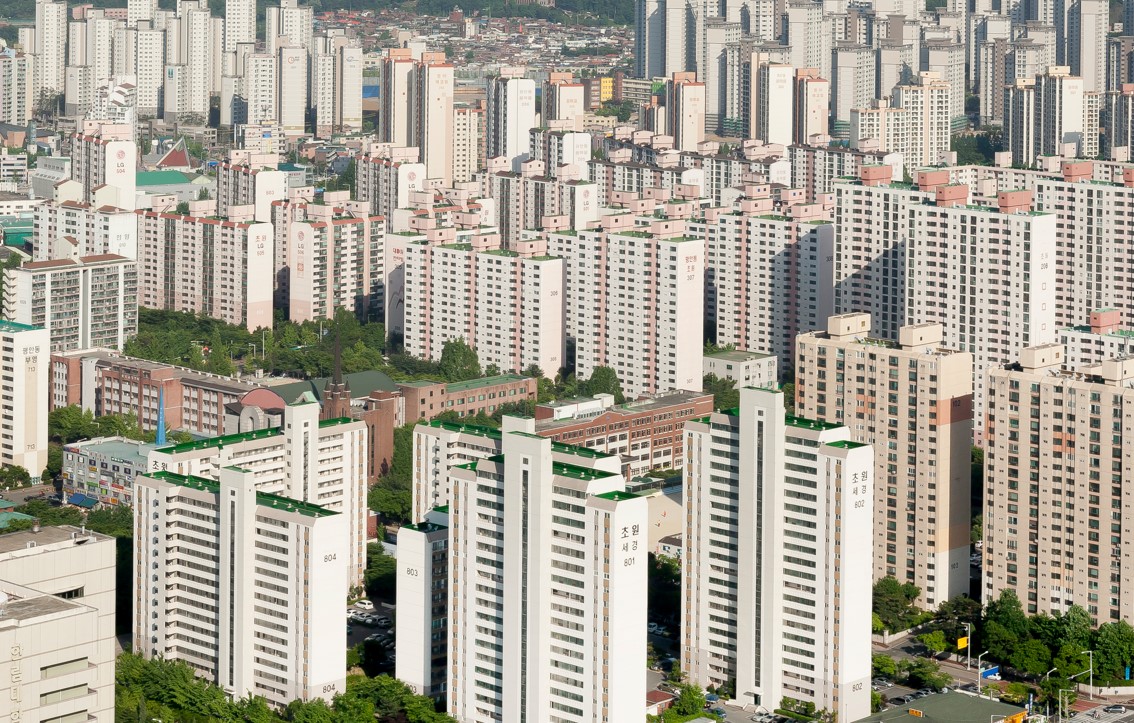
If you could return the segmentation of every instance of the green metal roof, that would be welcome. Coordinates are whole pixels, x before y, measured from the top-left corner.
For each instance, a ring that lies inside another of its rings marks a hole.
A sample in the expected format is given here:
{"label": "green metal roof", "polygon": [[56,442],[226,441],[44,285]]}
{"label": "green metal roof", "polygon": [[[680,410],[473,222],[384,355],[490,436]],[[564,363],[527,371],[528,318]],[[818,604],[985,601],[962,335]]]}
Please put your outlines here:
{"label": "green metal roof", "polygon": [[0,332],[13,333],[42,330],[42,327],[33,326],[11,321],[0,321]]}
{"label": "green metal roof", "polygon": [[[256,495],[257,505],[295,512],[315,518],[340,514],[339,513],[321,506],[273,494],[257,491]],[[220,483],[216,480],[190,475],[183,475],[166,471],[147,473],[148,477],[191,489],[217,494],[220,492]],[[239,469],[234,466],[228,469]]]}
{"label": "green metal roof", "polygon": [[220,436],[176,444],[156,449],[157,452],[176,454],[212,448],[219,448],[225,445],[260,439],[274,437],[282,434],[282,430],[277,427],[266,429]]}
{"label": "green metal roof", "polygon": [[640,495],[631,492],[621,491],[613,491],[594,495],[597,497],[617,502],[630,499],[634,499],[640,496]]}
{"label": "green metal roof", "polygon": [[864,443],[847,440],[840,440],[842,441],[829,442],[826,446],[834,447],[844,449],[854,449],[869,446],[867,443]]}
{"label": "green metal roof", "polygon": [[843,425],[819,421],[791,415],[785,415],[785,421],[788,425],[793,427],[824,431],[838,428]]}
{"label": "green metal roof", "polygon": [[[349,385],[352,396],[356,398],[368,396],[372,391],[396,391],[397,386],[389,376],[377,370],[368,370],[344,375],[344,381]],[[285,384],[268,387],[289,404],[293,402],[306,392],[310,392],[316,400],[322,401],[322,394],[330,378],[324,377],[315,379],[298,381]]]}
{"label": "green metal roof", "polygon": [[446,384],[446,393],[462,392],[474,389],[513,382],[523,381],[528,378],[520,375],[510,374],[504,374],[495,376],[487,377],[465,381]]}
{"label": "green metal roof", "polygon": [[187,184],[192,182],[192,179],[183,172],[172,170],[161,170],[157,171],[141,171],[136,173],[136,186],[146,186],[173,185]]}

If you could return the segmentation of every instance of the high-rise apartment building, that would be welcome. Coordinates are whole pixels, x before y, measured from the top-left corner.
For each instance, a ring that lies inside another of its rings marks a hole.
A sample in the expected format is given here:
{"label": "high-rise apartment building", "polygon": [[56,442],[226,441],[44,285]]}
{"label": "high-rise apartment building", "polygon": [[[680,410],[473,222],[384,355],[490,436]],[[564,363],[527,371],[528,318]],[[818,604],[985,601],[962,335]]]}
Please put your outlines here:
{"label": "high-rise apartment building", "polygon": [[278,707],[297,699],[330,698],[345,691],[346,636],[343,622],[350,547],[345,516],[321,506],[259,491],[255,472],[232,465],[219,471],[219,480],[155,470],[135,481],[135,559],[147,562],[134,568],[134,648],[145,657],[184,661],[199,675],[236,697],[259,696]]}
{"label": "high-rise apartment building", "polygon": [[256,5],[255,0],[229,0],[225,5],[225,34],[223,52],[228,53],[235,53],[239,45],[243,44],[256,43]]}
{"label": "high-rise apartment building", "polygon": [[996,599],[1004,589],[1014,591],[1029,614],[1056,614],[1075,604],[1086,609],[1095,624],[1134,619],[1134,597],[1129,594],[1130,517],[1123,512],[1128,492],[1123,483],[1129,477],[1131,436],[1129,411],[1134,403],[1134,364],[1129,357],[1109,358],[1098,364],[1072,369],[1064,368],[1064,348],[1056,343],[1023,349],[1017,362],[990,371],[985,456],[984,599]]}
{"label": "high-rise apartment building", "polygon": [[523,77],[524,68],[501,68],[501,75],[488,79],[487,90],[486,134],[488,158],[503,157],[507,159],[512,171],[519,172],[521,163],[530,158],[529,131],[535,124],[535,84],[533,80]]}
{"label": "high-rise apartment building", "polygon": [[895,104],[910,113],[910,144],[904,160],[910,168],[938,164],[950,148],[952,122],[955,106],[952,96],[961,90],[953,88],[949,79],[943,79],[938,73],[927,71],[921,73],[909,83],[895,86],[893,96]]}
{"label": "high-rise apartment building", "polygon": [[36,20],[34,32],[34,85],[33,96],[37,101],[41,97],[49,97],[63,93],[66,61],[68,28],[67,17],[67,3],[62,1],[36,0]]}
{"label": "high-rise apartment building", "polygon": [[404,277],[405,320],[404,344],[407,352],[421,358],[438,360],[447,341],[461,339],[475,349],[482,365],[492,365],[502,370],[522,371],[534,365],[548,374],[565,366],[564,307],[567,292],[564,287],[564,259],[547,254],[547,241],[539,239],[504,250],[497,234],[472,235],[456,243],[417,242],[406,245]]}
{"label": "high-rise apartment building", "polygon": [[128,210],[135,210],[136,179],[138,147],[134,139],[132,126],[91,122],[72,135],[72,154],[71,177],[83,185],[82,202],[90,204],[109,205]]}
{"label": "high-rise apartment building", "polygon": [[969,187],[949,184],[948,171],[918,171],[914,187],[889,183],[890,167],[863,167],[861,182],[836,185],[836,312],[845,313],[870,308],[872,329],[880,338],[897,341],[902,325],[938,322],[944,326],[944,345],[974,354],[974,416],[978,433],[983,425],[984,378],[988,369],[1012,360],[1024,348],[1056,338],[1056,307],[1052,292],[1056,287],[1056,215],[1032,210],[1032,191],[1000,191],[996,207],[969,204]]}
{"label": "high-rise apartment building", "polygon": [[9,48],[0,50],[0,122],[16,125],[26,126],[35,109],[33,57]]}
{"label": "high-rise apartment building", "polygon": [[599,228],[571,233],[549,232],[548,253],[566,258],[567,334],[574,342],[576,375],[588,379],[598,366],[614,368],[628,397],[676,390],[700,391],[702,379],[702,347],[687,342],[703,333],[705,245],[703,240],[686,234],[685,221],[652,219],[648,225],[637,225],[632,212],[606,214]]}
{"label": "high-rise apartment building", "polygon": [[0,684],[4,702],[4,715],[13,720],[81,720],[96,723],[110,723],[114,720],[116,639],[115,634],[116,545],[113,538],[72,526],[38,527],[6,534],[0,540],[0,591],[6,595],[0,613],[0,647],[3,651],[3,664],[11,671]]}
{"label": "high-rise apartment building", "polygon": [[216,165],[217,187],[216,214],[222,217],[229,216],[231,206],[254,206],[254,219],[259,222],[270,222],[272,202],[286,200],[288,180],[286,172],[277,170],[278,156],[274,154],[255,154],[244,152],[233,152],[230,158]]}
{"label": "high-rise apartment building", "polygon": [[446,187],[452,180],[454,153],[454,115],[453,96],[455,85],[453,64],[446,61],[445,53],[423,53],[420,61],[415,67],[410,90],[411,136],[409,145],[418,147],[421,152],[421,162],[425,165],[428,178],[440,180]]}
{"label": "high-rise apartment building", "polygon": [[360,586],[365,568],[367,431],[365,422],[341,418],[320,421],[320,407],[312,398],[284,406],[281,426],[251,432],[232,434],[159,448],[149,454],[150,469],[217,480],[222,478],[224,469],[236,464],[255,476],[256,490],[320,506],[342,515],[343,560],[346,571],[343,586],[336,594],[350,586]]}
{"label": "high-rise apartment building", "polygon": [[361,133],[362,129],[362,83],[363,65],[362,48],[356,45],[340,45],[335,53],[334,112],[334,129],[340,133],[345,134]]}
{"label": "high-rise apartment building", "polygon": [[61,202],[49,202],[36,205],[35,212],[33,259],[37,261],[111,254],[133,259],[137,257],[137,218],[134,212],[112,207],[97,207],[72,201],[65,200]]}
{"label": "high-rise apartment building", "polygon": [[667,85],[667,130],[674,138],[674,146],[677,150],[692,151],[705,139],[706,113],[706,83],[698,82],[696,73],[674,73]]}
{"label": "high-rise apartment building", "polygon": [[874,516],[874,580],[889,576],[922,589],[921,604],[931,610],[955,596],[968,593],[971,508],[970,454],[972,439],[972,354],[942,348],[943,329],[939,323],[900,328],[898,345],[870,338],[870,314],[852,313],[830,318],[826,332],[805,333],[798,338],[796,411],[800,416],[845,425],[854,440],[887,452],[876,455],[873,474]]}
{"label": "high-rise apartment building", "polygon": [[301,216],[287,223],[287,267],[290,319],[297,322],[320,319],[332,319],[339,308],[346,308],[362,321],[380,321],[384,319],[385,253],[386,222],[383,217],[370,215],[367,203],[345,200],[345,207],[337,205],[340,201],[324,198],[324,205],[307,204]]}
{"label": "high-rise apartment building", "polygon": [[265,13],[265,47],[268,53],[275,53],[281,47],[302,48],[309,52],[314,48],[314,9],[309,6],[300,6],[296,0],[279,0],[278,7],[267,7]]}
{"label": "high-rise apartment building", "polygon": [[447,687],[448,649],[449,515],[441,510],[430,510],[420,523],[404,525],[398,530],[397,625],[396,633],[398,654],[395,675],[417,693],[437,699],[444,697]]}
{"label": "high-rise apartment building", "polygon": [[799,333],[823,327],[824,319],[833,313],[834,303],[834,243],[835,231],[829,215],[819,204],[776,205],[769,185],[754,185],[746,188],[747,195],[736,202],[732,213],[719,213],[704,220],[703,237],[707,239],[706,286],[706,319],[715,327],[716,343],[777,356],[785,368],[791,368],[794,355],[794,339]]}
{"label": "high-rise apartment building", "polygon": [[308,65],[306,49],[298,46],[286,45],[277,49],[276,78],[277,84],[276,93],[277,106],[274,119],[280,126],[283,133],[288,136],[300,136],[305,132],[308,84]]}
{"label": "high-rise apartment building", "polygon": [[641,718],[645,688],[645,628],[641,614],[645,602],[648,516],[646,499],[625,491],[625,481],[618,469],[618,460],[580,448],[560,446],[533,434],[534,421],[505,418],[500,455],[448,469],[452,497],[450,505],[448,712],[463,721],[486,723],[502,720],[619,721]]}
{"label": "high-rise apartment building", "polygon": [[739,409],[686,422],[684,508],[686,517],[682,558],[682,670],[699,685],[734,686],[736,699],[768,708],[778,707],[784,697],[806,702],[836,714],[840,720],[859,720],[870,711],[870,556],[848,552],[872,534],[874,452],[872,446],[852,441],[848,427],[786,415],[782,391],[742,387]]}
{"label": "high-rise apartment building", "polygon": [[240,207],[248,212],[222,221],[214,216],[214,201],[191,202],[190,216],[144,210],[138,212],[138,284],[140,306],[198,313],[252,330],[271,327],[273,322],[274,236],[271,223],[258,223],[252,219],[251,206]]}
{"label": "high-rise apartment building", "polygon": [[12,381],[0,388],[0,464],[7,466],[20,466],[27,470],[33,480],[38,480],[48,462],[48,411],[50,407],[49,371],[50,337],[46,329],[5,321],[0,323],[0,359]]}
{"label": "high-rise apartment building", "polygon": [[1099,113],[1102,102],[1101,94],[1088,92],[1084,78],[1072,75],[1069,67],[1053,66],[1033,79],[1018,79],[1007,88],[1006,110],[1007,114],[1005,130],[1008,148],[1013,152],[1013,163],[1030,168],[1039,156],[1062,155],[1069,146],[1073,157],[1092,158],[1098,155],[1099,143]]}
{"label": "high-rise apartment building", "polygon": [[462,106],[454,109],[454,120],[453,139],[454,145],[452,175],[452,182],[457,183],[473,180],[474,174],[485,167],[485,110],[481,107]]}
{"label": "high-rise apartment building", "polygon": [[396,149],[413,153],[398,153],[387,144],[374,144],[366,153],[358,157],[356,168],[356,198],[370,204],[371,213],[390,219],[393,210],[409,207],[410,193],[425,189],[426,174],[424,165],[417,161],[418,155],[415,149]]}
{"label": "high-rise apartment building", "polygon": [[138,275],[136,261],[115,255],[101,255],[33,262],[3,271],[4,318],[9,321],[45,328],[49,331],[51,353],[92,348],[121,349],[137,331],[138,313]]}

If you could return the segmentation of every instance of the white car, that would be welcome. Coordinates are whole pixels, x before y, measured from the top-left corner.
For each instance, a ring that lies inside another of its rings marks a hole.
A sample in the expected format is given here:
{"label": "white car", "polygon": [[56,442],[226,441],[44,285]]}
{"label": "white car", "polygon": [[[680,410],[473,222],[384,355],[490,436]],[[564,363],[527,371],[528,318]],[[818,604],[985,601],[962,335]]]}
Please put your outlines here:
{"label": "white car", "polygon": [[658,624],[655,622],[649,622],[647,628],[649,633],[655,633],[658,628]]}
{"label": "white car", "polygon": [[361,610],[374,610],[374,605],[371,601],[364,599],[355,602],[355,607]]}

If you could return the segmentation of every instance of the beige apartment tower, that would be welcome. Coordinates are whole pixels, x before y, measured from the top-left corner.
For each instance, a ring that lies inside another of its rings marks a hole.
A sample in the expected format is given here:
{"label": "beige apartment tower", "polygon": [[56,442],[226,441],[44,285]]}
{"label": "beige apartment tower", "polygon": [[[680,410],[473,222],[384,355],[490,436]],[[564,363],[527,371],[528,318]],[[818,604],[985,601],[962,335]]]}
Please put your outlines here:
{"label": "beige apartment tower", "polygon": [[1073,370],[1064,367],[1065,349],[1057,343],[1023,349],[1018,363],[990,370],[985,460],[984,599],[996,599],[1006,589],[1014,590],[1029,614],[1064,612],[1073,604],[1086,608],[1095,625],[1120,620],[1134,623],[1134,598],[1129,587],[1134,575],[1134,517],[1130,513],[1130,480],[1134,474],[1134,387],[1134,359],[1123,356]]}
{"label": "beige apartment tower", "polygon": [[946,600],[969,591],[969,553],[971,514],[970,452],[973,428],[973,355],[942,347],[943,329],[939,323],[902,326],[898,343],[870,338],[870,313],[849,313],[829,318],[826,332],[804,333],[797,338],[797,413],[804,417],[848,426],[855,441],[871,444],[876,449],[874,478],[874,580],[891,575],[903,583],[911,582],[923,590],[919,605],[933,610]]}

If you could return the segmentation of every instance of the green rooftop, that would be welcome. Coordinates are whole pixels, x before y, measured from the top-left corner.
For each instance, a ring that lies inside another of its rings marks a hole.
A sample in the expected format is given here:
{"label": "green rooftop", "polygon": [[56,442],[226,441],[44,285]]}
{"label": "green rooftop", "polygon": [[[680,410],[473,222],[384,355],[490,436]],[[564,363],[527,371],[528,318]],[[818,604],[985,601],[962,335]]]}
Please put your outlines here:
{"label": "green rooftop", "polygon": [[434,512],[435,511],[439,513],[449,515],[449,505],[440,506],[434,508]]}
{"label": "green rooftop", "polygon": [[490,249],[485,251],[482,253],[493,255],[505,257],[518,257],[520,253],[505,249]]}
{"label": "green rooftop", "polygon": [[[262,492],[256,492],[257,505],[291,511],[315,518],[339,514],[338,512],[313,504],[273,494]],[[217,494],[220,492],[220,482],[211,479],[197,476],[179,474],[166,471],[147,473],[148,477],[191,489]],[[240,469],[235,466],[228,469]]]}
{"label": "green rooftop", "polygon": [[406,524],[401,528],[419,532],[426,533],[432,532],[445,529],[449,529],[446,526],[428,522],[424,522],[417,524]]}
{"label": "green rooftop", "polygon": [[357,421],[347,417],[342,417],[319,421],[318,428],[326,428],[339,425],[353,423],[351,422]]}
{"label": "green rooftop", "polygon": [[501,384],[524,381],[528,377],[512,374],[504,374],[495,376],[487,377],[465,381],[446,384],[446,393],[461,392]]}
{"label": "green rooftop", "polygon": [[566,477],[587,481],[598,479],[602,479],[617,476],[617,473],[607,472],[565,463],[553,462],[552,467],[553,474]]}
{"label": "green rooftop", "polygon": [[786,414],[785,417],[785,422],[792,427],[824,431],[838,428],[843,425],[824,422]]}
{"label": "green rooftop", "polygon": [[274,437],[282,433],[280,428],[270,428],[261,430],[226,435],[176,444],[156,449],[157,452],[172,454],[177,454],[213,448],[221,448],[226,445]]}
{"label": "green rooftop", "polygon": [[640,496],[632,492],[618,491],[613,491],[594,495],[597,497],[617,502],[620,501],[638,498]]}
{"label": "green rooftop", "polygon": [[998,717],[1004,717],[1019,713],[1024,709],[1000,702],[956,692],[930,695],[902,706],[891,708],[867,718],[862,719],[862,723],[870,721],[888,721],[911,720],[914,716],[908,712],[915,709],[921,713],[921,720],[928,722],[936,721],[952,723],[985,723]]}
{"label": "green rooftop", "polygon": [[39,327],[10,321],[0,321],[0,332],[13,333],[42,330],[43,327]]}
{"label": "green rooftop", "polygon": [[185,184],[191,183],[192,179],[183,172],[172,170],[161,170],[157,171],[141,171],[136,173],[136,185],[140,187],[145,186],[174,185]]}
{"label": "green rooftop", "polygon": [[844,449],[857,449],[863,447],[870,446],[866,443],[864,443],[847,440],[840,440],[842,441],[829,442],[826,446],[834,447]]}
{"label": "green rooftop", "polygon": [[422,423],[430,427],[437,428],[460,433],[464,433],[496,439],[500,439],[502,435],[499,429],[478,425],[457,423],[439,420],[432,420],[428,422]]}

